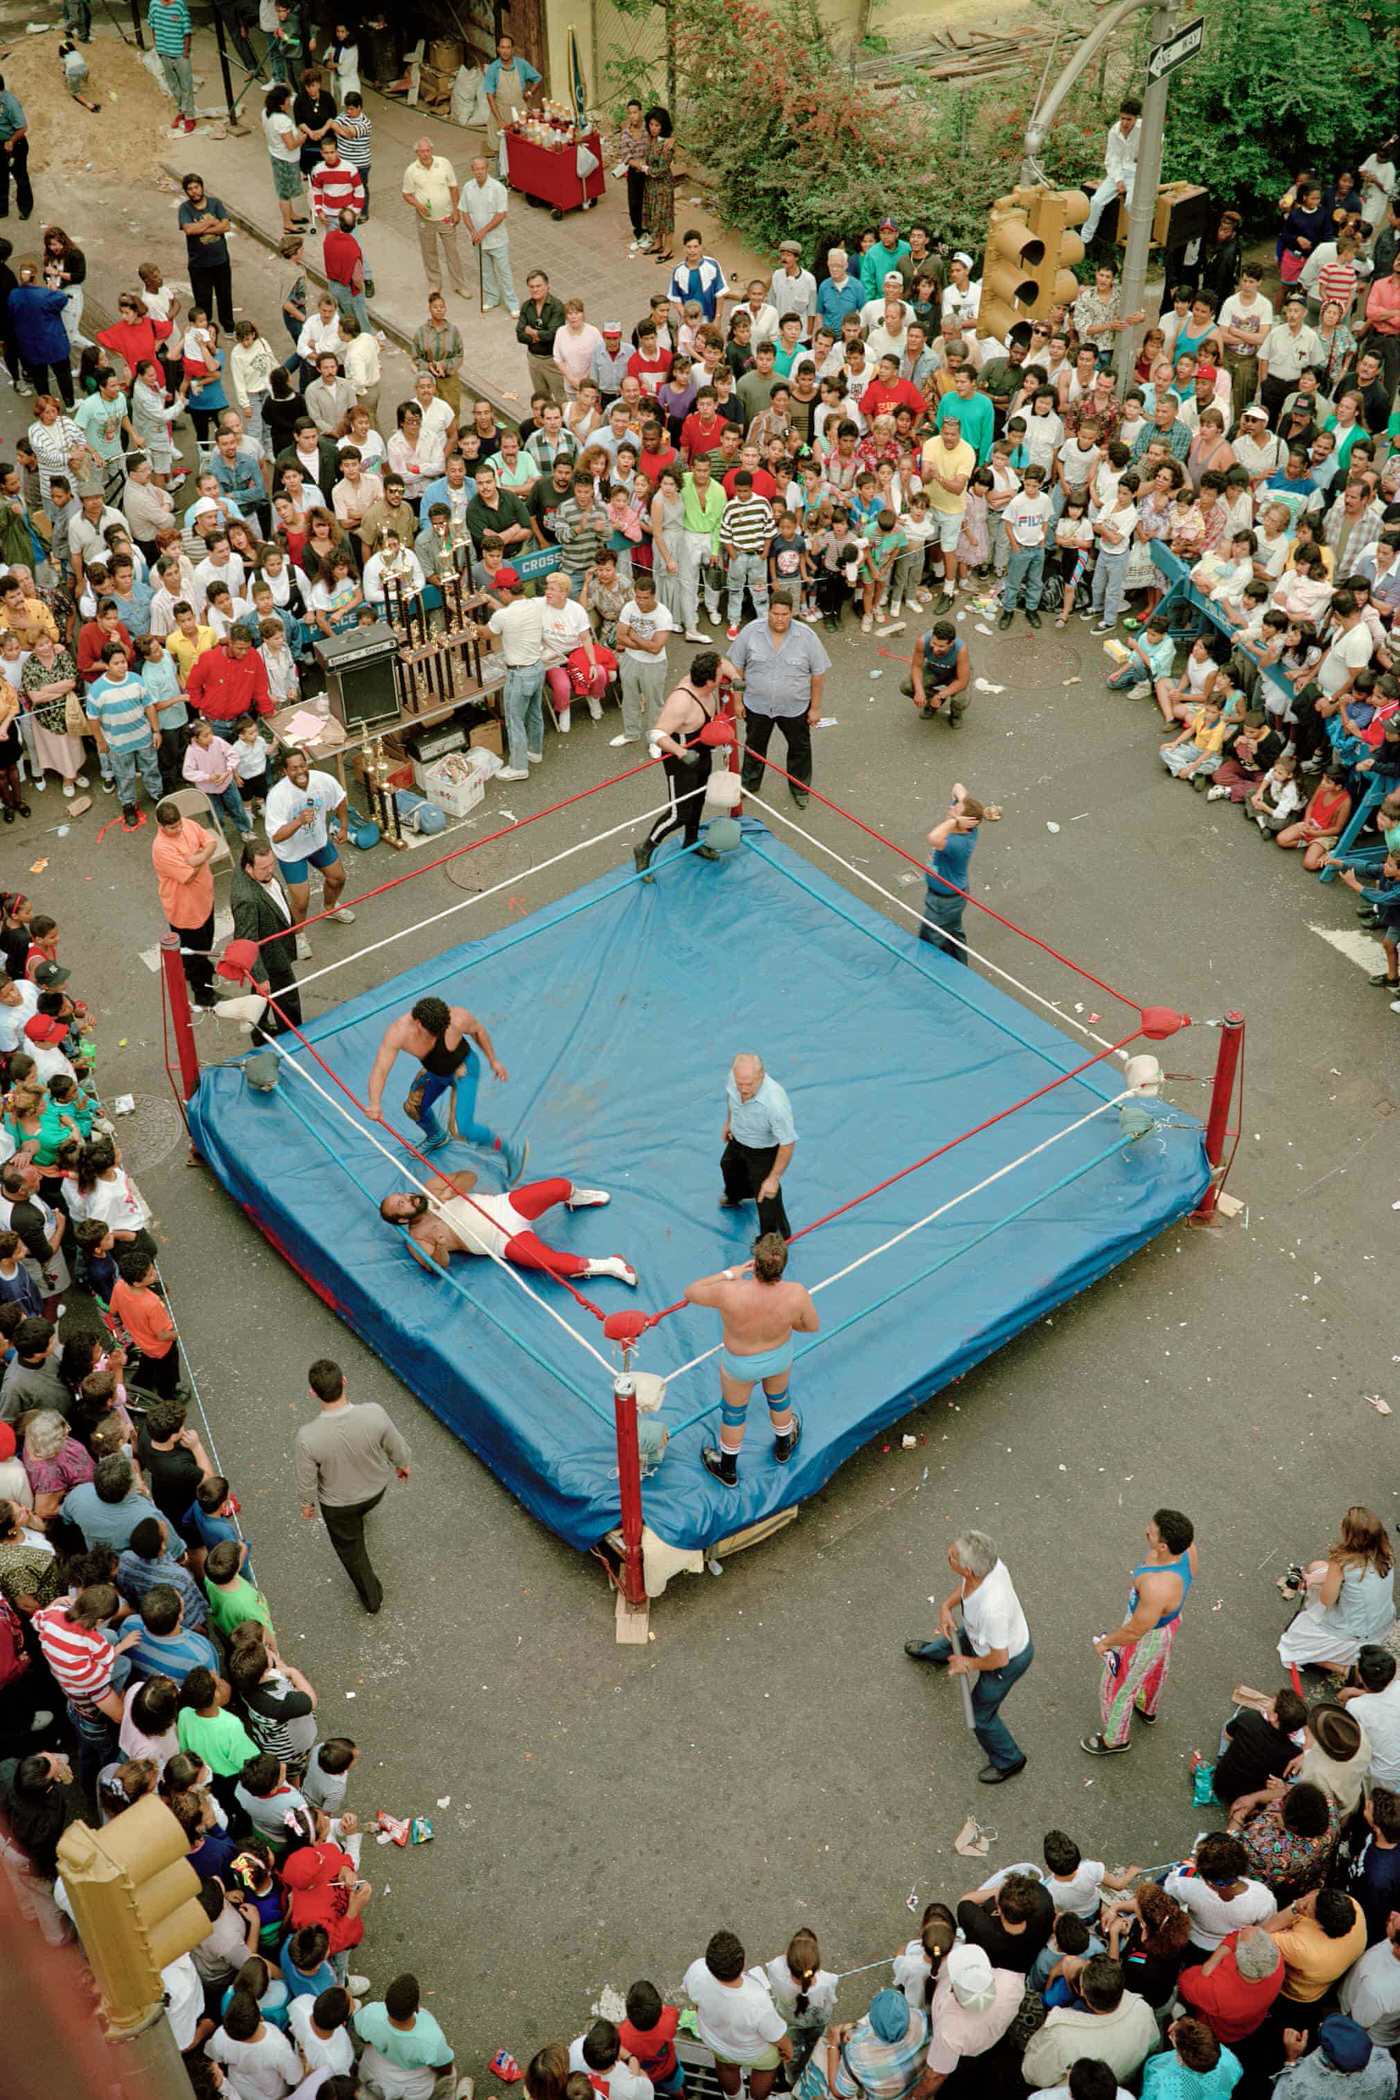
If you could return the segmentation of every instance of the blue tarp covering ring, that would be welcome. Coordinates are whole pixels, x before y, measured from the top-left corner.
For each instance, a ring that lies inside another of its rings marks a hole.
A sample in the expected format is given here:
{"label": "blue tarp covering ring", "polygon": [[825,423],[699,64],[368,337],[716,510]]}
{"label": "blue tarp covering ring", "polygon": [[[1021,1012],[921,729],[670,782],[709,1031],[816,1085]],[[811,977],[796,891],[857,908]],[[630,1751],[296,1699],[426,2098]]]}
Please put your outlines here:
{"label": "blue tarp covering ring", "polygon": [[[623,1253],[639,1269],[639,1291],[605,1278],[587,1286],[600,1308],[671,1303],[691,1279],[746,1256],[754,1215],[717,1209],[724,1075],[738,1050],[756,1050],[793,1097],[799,1144],[784,1187],[794,1230],[1084,1061],[1084,1044],[869,908],[746,818],[743,847],[716,864],[664,852],[650,886],[619,870],[517,924],[402,973],[312,1023],[306,1033],[359,1097],[386,1022],[429,989],[482,1015],[512,1076],[504,1087],[482,1081],[482,1119],[531,1142],[530,1177],[559,1173],[612,1191],[609,1209],[550,1214],[543,1237],[583,1253]],[[1057,1141],[818,1297],[824,1331],[799,1352],[792,1385],[805,1433],[791,1464],[775,1466],[762,1407],[753,1407],[737,1495],[720,1488],[698,1462],[718,1423],[713,1361],[676,1378],[661,1411],[673,1442],[642,1490],[646,1523],[672,1546],[695,1549],[812,1496],[863,1443],[1194,1209],[1209,1181],[1200,1125],[1166,1103],[1148,1103],[1154,1127],[1135,1142],[1122,1137],[1116,1107],[1068,1129],[1120,1091],[1120,1068],[1111,1061],[1074,1079],[799,1242],[790,1272],[811,1285],[1052,1137]],[[377,1215],[379,1197],[409,1180],[299,1078],[287,1073],[271,1095],[250,1089],[237,1062],[205,1072],[190,1112],[197,1145],[226,1187],[319,1293],[536,1516],[572,1545],[587,1549],[620,1522],[609,1379],[597,1362],[489,1262],[460,1260],[446,1279],[423,1272]],[[643,1337],[637,1367],[665,1375],[718,1340],[714,1316],[686,1309]],[[530,1281],[606,1355],[600,1325],[546,1278]],[[453,1149],[438,1160],[492,1172],[490,1158]],[[392,1115],[412,1074],[404,1060],[385,1094]]]}

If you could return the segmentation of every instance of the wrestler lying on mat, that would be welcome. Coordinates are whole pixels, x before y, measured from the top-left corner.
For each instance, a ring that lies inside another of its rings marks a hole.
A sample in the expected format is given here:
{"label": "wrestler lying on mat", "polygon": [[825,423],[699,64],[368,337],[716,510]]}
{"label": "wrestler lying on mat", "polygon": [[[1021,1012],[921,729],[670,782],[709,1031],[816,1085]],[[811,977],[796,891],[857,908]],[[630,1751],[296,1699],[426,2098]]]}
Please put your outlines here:
{"label": "wrestler lying on mat", "polygon": [[571,1280],[611,1275],[635,1287],[637,1272],[622,1257],[588,1258],[548,1246],[530,1227],[548,1210],[561,1204],[570,1209],[605,1205],[611,1200],[608,1192],[580,1187],[561,1177],[542,1179],[511,1189],[473,1194],[478,1177],[470,1170],[434,1178],[427,1195],[413,1189],[389,1194],[380,1205],[381,1218],[405,1229],[415,1251],[420,1248],[438,1266],[446,1266],[453,1255],[496,1256],[524,1268]]}

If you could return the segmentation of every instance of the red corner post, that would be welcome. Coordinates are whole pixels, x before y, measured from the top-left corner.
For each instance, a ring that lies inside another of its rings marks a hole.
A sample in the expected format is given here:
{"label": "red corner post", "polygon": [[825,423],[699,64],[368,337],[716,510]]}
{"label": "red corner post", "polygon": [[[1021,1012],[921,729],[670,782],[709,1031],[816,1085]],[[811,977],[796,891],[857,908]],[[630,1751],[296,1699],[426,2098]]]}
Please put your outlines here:
{"label": "red corner post", "polygon": [[200,1077],[200,1065],[195,1040],[187,983],[181,958],[179,937],[171,931],[160,938],[160,955],[165,998],[174,1036],[184,1099],[188,1102],[197,1089]]}
{"label": "red corner post", "polygon": [[647,1602],[643,1565],[642,1540],[643,1524],[637,1406],[633,1381],[626,1370],[614,1377],[614,1400],[622,1526],[623,1550],[620,1587],[626,1604],[633,1609],[645,1609]]}
{"label": "red corner post", "polygon": [[1240,1012],[1230,1011],[1222,1022],[1205,1137],[1205,1149],[1211,1172],[1211,1180],[1193,1217],[1199,1220],[1209,1219],[1216,1211],[1231,1110],[1244,1037],[1245,1019]]}

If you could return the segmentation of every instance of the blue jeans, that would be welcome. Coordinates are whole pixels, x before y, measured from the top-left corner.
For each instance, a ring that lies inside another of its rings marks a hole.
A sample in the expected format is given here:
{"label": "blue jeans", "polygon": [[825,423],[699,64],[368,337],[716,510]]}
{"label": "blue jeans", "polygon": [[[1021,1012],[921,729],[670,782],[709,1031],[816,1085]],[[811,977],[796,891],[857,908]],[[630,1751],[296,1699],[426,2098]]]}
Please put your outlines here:
{"label": "blue jeans", "polygon": [[226,789],[219,791],[206,790],[210,803],[216,810],[221,811],[231,820],[240,837],[245,838],[250,836],[253,828],[237,782],[233,781]]}
{"label": "blue jeans", "polygon": [[965,898],[951,894],[940,884],[937,889],[926,883],[924,915],[920,923],[918,938],[935,946],[955,961],[967,964],[968,960],[964,938],[963,916],[965,909]]}
{"label": "blue jeans", "polygon": [[364,292],[356,293],[351,291],[350,287],[339,282],[331,282],[330,287],[340,313],[353,315],[363,333],[368,335],[374,333]]}
{"label": "blue jeans", "polygon": [[765,556],[757,554],[750,555],[735,551],[730,554],[727,569],[727,592],[729,625],[739,625],[746,585],[751,595],[756,617],[762,617],[768,609],[769,593]]}
{"label": "blue jeans", "polygon": [[474,1054],[469,1057],[465,1070],[454,1080],[449,1077],[423,1073],[417,1084],[418,1104],[415,1118],[431,1140],[438,1141],[445,1135],[433,1112],[436,1103],[451,1090],[455,1095],[455,1112],[459,1135],[463,1142],[485,1148],[492,1148],[498,1143],[496,1134],[476,1119],[476,1099],[480,1078],[480,1058]]}
{"label": "blue jeans", "polygon": [[[1019,1679],[1029,1668],[1033,1659],[1033,1645],[1029,1640],[1023,1650],[1011,1657],[1002,1669],[976,1672],[971,1679],[971,1695],[976,1739],[991,1764],[1003,1770],[1020,1762],[1023,1754],[999,1712],[1001,1704]],[[940,1636],[924,1644],[919,1659],[931,1662],[946,1662],[954,1651],[952,1644]],[[974,1652],[966,1633],[959,1630],[959,1651],[966,1656]]]}
{"label": "blue jeans", "polygon": [[504,689],[504,711],[508,742],[508,766],[514,770],[527,770],[528,752],[542,753],[543,727],[542,695],[544,679],[543,665],[508,667]]}
{"label": "blue jeans", "polygon": [[1131,551],[1126,548],[1121,554],[1109,554],[1101,550],[1094,569],[1091,597],[1092,606],[1105,624],[1115,625],[1121,614],[1124,601],[1124,584]]}
{"label": "blue jeans", "polygon": [[110,749],[110,757],[118,798],[123,806],[134,805],[138,771],[154,804],[162,799],[163,792],[157,752],[153,742],[141,747],[127,750]]}
{"label": "blue jeans", "polygon": [[1045,549],[1041,546],[1029,549],[1012,548],[1009,558],[1002,593],[1002,610],[1014,610],[1020,597],[1024,593],[1024,609],[1030,611],[1038,609],[1041,600]]}

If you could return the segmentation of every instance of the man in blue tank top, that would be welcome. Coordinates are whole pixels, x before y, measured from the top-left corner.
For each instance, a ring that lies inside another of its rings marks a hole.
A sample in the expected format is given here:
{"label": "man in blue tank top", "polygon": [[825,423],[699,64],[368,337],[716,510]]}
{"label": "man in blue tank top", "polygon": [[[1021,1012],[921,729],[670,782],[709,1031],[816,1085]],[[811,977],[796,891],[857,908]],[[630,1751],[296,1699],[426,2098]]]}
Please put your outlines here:
{"label": "man in blue tank top", "polygon": [[1128,1751],[1133,1713],[1150,1725],[1156,1719],[1182,1609],[1197,1572],[1193,1524],[1182,1512],[1165,1507],[1157,1511],[1146,1527],[1148,1550],[1145,1560],[1133,1569],[1128,1614],[1124,1622],[1092,1643],[1105,1664],[1100,1688],[1101,1730],[1080,1740],[1082,1749],[1099,1757]]}

